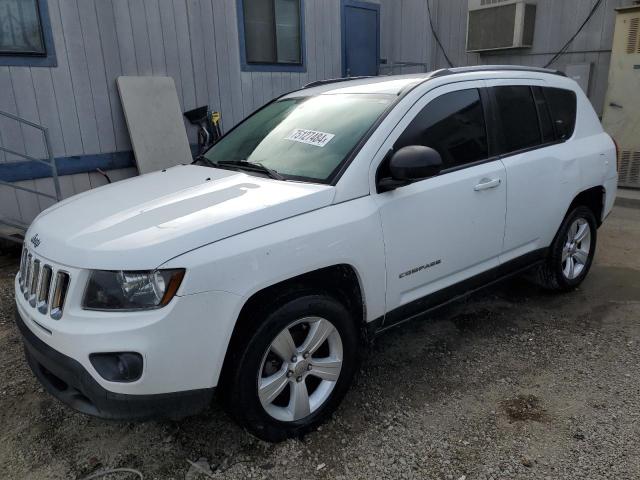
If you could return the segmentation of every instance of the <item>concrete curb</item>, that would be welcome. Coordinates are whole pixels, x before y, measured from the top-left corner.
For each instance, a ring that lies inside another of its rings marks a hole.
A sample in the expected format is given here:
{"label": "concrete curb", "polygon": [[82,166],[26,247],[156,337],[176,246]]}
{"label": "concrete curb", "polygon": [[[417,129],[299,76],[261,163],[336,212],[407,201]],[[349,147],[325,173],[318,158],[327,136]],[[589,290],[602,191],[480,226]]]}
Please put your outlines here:
{"label": "concrete curb", "polygon": [[615,202],[615,206],[640,209],[640,199],[624,197],[617,196]]}

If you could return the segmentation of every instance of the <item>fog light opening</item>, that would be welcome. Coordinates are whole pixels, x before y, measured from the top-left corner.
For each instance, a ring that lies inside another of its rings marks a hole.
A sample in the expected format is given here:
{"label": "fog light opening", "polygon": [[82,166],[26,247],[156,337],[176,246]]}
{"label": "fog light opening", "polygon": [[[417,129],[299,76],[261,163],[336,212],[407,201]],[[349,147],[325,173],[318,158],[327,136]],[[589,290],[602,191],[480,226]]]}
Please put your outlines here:
{"label": "fog light opening", "polygon": [[90,362],[103,379],[113,382],[128,383],[138,380],[141,376],[143,371],[143,358],[139,353],[131,352],[116,352],[114,353],[95,353],[90,355]]}

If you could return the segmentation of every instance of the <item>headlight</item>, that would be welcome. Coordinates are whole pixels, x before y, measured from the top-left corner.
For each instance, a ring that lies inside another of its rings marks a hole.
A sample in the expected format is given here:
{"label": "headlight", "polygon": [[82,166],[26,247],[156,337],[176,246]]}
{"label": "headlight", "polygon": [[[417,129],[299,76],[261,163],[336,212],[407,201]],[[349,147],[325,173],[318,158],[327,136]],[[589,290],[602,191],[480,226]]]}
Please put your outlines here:
{"label": "headlight", "polygon": [[92,271],[84,295],[83,305],[84,309],[103,310],[130,310],[159,308],[168,304],[175,295],[184,276],[185,269],[168,269],[166,270],[142,271]]}

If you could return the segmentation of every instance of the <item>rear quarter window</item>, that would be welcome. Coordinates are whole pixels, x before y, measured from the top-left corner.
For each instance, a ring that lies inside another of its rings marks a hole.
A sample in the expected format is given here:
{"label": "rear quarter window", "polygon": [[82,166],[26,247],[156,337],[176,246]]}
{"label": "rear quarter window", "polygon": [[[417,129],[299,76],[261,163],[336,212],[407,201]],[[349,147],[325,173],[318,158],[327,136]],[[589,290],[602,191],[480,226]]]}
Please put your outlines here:
{"label": "rear quarter window", "polygon": [[577,105],[577,98],[575,92],[569,90],[557,88],[545,87],[543,91],[551,116],[557,140],[563,141],[569,139],[574,133],[576,123]]}

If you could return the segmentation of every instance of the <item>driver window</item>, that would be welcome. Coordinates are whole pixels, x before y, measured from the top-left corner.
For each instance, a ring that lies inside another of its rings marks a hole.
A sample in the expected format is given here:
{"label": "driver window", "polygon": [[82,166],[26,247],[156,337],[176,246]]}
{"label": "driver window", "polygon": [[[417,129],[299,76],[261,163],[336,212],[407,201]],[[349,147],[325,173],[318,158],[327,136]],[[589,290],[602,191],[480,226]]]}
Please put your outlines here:
{"label": "driver window", "polygon": [[395,143],[394,147],[395,151],[405,146],[416,145],[431,147],[440,153],[443,163],[443,169],[456,167],[488,158],[488,144],[483,109],[478,89],[469,89],[447,93],[431,101],[415,118]]}

